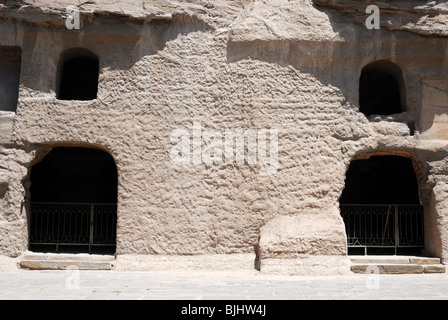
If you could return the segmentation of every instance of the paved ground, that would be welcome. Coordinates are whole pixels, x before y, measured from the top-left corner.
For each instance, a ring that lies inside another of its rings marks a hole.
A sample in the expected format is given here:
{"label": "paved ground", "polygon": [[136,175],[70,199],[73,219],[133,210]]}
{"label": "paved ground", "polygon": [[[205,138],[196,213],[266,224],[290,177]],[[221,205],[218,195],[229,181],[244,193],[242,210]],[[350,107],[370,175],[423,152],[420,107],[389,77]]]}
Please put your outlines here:
{"label": "paved ground", "polygon": [[339,300],[380,299],[448,299],[448,274],[392,275],[361,275],[326,277],[270,276],[250,273],[246,274],[215,272],[135,272],[67,270],[57,271],[40,271],[20,270],[16,272],[0,272],[0,299],[25,299],[29,300],[40,299],[48,300],[75,299],[95,299],[107,300],[111,299],[178,300],[280,300],[335,299]]}

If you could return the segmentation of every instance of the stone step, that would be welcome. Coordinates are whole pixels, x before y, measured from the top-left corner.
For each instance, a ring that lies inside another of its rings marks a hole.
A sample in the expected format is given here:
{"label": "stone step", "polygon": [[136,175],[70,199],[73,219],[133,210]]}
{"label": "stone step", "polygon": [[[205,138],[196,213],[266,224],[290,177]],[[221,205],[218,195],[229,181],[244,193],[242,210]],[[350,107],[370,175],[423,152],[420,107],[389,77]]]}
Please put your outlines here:
{"label": "stone step", "polygon": [[426,257],[404,256],[351,256],[350,259],[352,263],[357,264],[405,264],[428,265],[433,265],[440,264],[440,258]]}
{"label": "stone step", "polygon": [[350,256],[351,264],[351,271],[355,273],[363,273],[398,274],[412,274],[435,273],[445,273],[446,269],[444,265],[440,264],[440,258],[407,256]]}
{"label": "stone step", "polygon": [[69,269],[90,270],[112,270],[112,263],[108,261],[84,261],[62,260],[21,260],[20,263],[20,267],[35,270],[65,270]]}
{"label": "stone step", "polygon": [[91,270],[111,270],[116,257],[109,255],[101,255],[79,254],[67,254],[45,253],[26,252],[23,256],[19,263],[20,267],[35,270],[63,270],[68,269]]}
{"label": "stone step", "polygon": [[446,272],[446,268],[445,265],[440,264],[437,264],[433,265],[424,265],[424,273],[444,273]]}
{"label": "stone step", "polygon": [[409,259],[411,264],[430,265],[435,264],[433,265],[437,265],[441,263],[439,258],[434,258],[416,257],[412,257]]}
{"label": "stone step", "polygon": [[359,273],[366,274],[368,270],[369,273],[390,274],[412,274],[435,273],[445,273],[445,266],[440,264],[438,265],[433,264],[429,265],[407,264],[351,264],[351,271],[355,273]]}
{"label": "stone step", "polygon": [[43,261],[48,260],[59,260],[82,261],[114,261],[115,257],[112,255],[105,255],[87,254],[83,253],[75,254],[51,253],[40,253],[28,252],[23,255],[23,260],[39,260]]}

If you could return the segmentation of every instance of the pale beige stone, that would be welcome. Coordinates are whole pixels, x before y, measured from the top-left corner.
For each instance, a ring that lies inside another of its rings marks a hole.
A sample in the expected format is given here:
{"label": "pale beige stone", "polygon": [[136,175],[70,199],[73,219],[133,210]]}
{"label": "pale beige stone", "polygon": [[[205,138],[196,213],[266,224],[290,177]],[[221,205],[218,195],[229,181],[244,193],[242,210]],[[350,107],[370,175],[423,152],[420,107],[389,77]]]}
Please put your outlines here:
{"label": "pale beige stone", "polygon": [[424,273],[444,273],[446,272],[446,268],[445,265],[437,264],[435,265],[424,265],[423,267]]}
{"label": "pale beige stone", "polygon": [[116,259],[113,263],[113,270],[120,271],[147,271],[170,270],[174,271],[179,270],[214,271],[239,272],[247,273],[255,271],[254,264],[254,254],[213,254],[191,255],[148,255],[126,254],[124,255],[118,255]]}
{"label": "pale beige stone", "polygon": [[365,11],[367,6],[372,5],[376,5],[380,10],[381,15],[380,26],[391,30],[403,30],[419,34],[428,35],[440,35],[444,36],[448,35],[448,21],[447,17],[448,5],[445,1],[429,1],[425,2],[413,1],[374,1],[366,0],[362,1],[354,0],[313,0],[318,5],[333,8],[340,10],[350,15],[350,17],[344,16],[354,23],[365,24],[366,15]]}
{"label": "pale beige stone", "polygon": [[[163,268],[165,260],[175,266],[185,265],[194,269],[257,265],[262,272],[339,273],[347,269],[345,228],[337,209],[350,161],[376,155],[400,155],[413,159],[419,186],[420,199],[425,208],[426,251],[446,263],[448,256],[448,146],[444,127],[446,123],[445,101],[448,58],[446,54],[447,18],[446,3],[416,5],[414,1],[382,2],[381,30],[367,30],[364,25],[366,1],[299,0],[211,1],[114,1],[98,0],[81,3],[82,29],[69,31],[65,28],[66,8],[72,0],[6,1],[0,5],[0,46],[18,46],[22,48],[19,100],[16,114],[1,114],[0,125],[0,253],[15,258],[28,250],[30,171],[54,146],[84,146],[100,148],[113,156],[118,168],[118,194],[117,267],[128,270]],[[211,129],[223,132],[227,129],[277,129],[279,143],[279,168],[273,175],[260,175],[261,166],[245,164],[211,165],[174,164],[170,160],[170,134],[178,128],[190,131],[194,121],[200,121],[204,130]],[[359,112],[358,84],[361,68],[378,59],[392,60],[404,71],[407,110],[399,115],[368,118]],[[100,60],[98,98],[91,101],[61,101],[56,99],[58,58],[67,48],[83,47],[97,54]],[[134,256],[148,256],[139,264],[131,263]],[[333,258],[341,262],[326,272]],[[416,125],[414,136],[407,124],[412,122]],[[225,260],[232,255],[244,255],[243,261],[238,258]]]}
{"label": "pale beige stone", "polygon": [[424,80],[423,82],[423,89],[422,103],[425,107],[421,111],[420,119],[422,127],[421,137],[427,139],[448,139],[448,80]]}
{"label": "pale beige stone", "polygon": [[9,144],[11,143],[12,133],[13,128],[14,112],[1,112],[0,110],[0,143],[3,144]]}
{"label": "pale beige stone", "polygon": [[263,259],[261,263],[260,272],[262,274],[269,274],[271,275],[282,274],[304,276],[312,276],[345,275],[351,274],[350,265],[350,261],[347,256],[331,256],[309,255],[302,255],[304,256],[299,256],[294,259]]}
{"label": "pale beige stone", "polygon": [[414,264],[381,264],[373,265],[369,264],[365,265],[361,264],[355,264],[351,266],[351,271],[355,273],[361,273],[365,274],[373,270],[379,274],[423,274],[424,270],[423,266]]}
{"label": "pale beige stone", "polygon": [[324,216],[324,214],[310,214],[302,213],[295,216],[278,216],[274,218],[261,228],[258,245],[258,255],[261,260],[271,258],[292,258],[306,254],[319,256],[346,255],[346,237],[343,231],[343,220],[335,214],[333,219]]}
{"label": "pale beige stone", "polygon": [[408,260],[411,264],[430,265],[440,264],[440,259],[438,258],[419,257],[418,257],[412,257]]}
{"label": "pale beige stone", "polygon": [[20,267],[22,268],[34,270],[71,270],[69,269],[78,270],[111,270],[113,265],[109,262],[99,261],[90,261],[54,260],[21,260],[20,263]]}
{"label": "pale beige stone", "polygon": [[8,256],[2,255],[0,255],[0,272],[17,272],[19,269],[19,261],[21,261],[17,258],[13,258]]}

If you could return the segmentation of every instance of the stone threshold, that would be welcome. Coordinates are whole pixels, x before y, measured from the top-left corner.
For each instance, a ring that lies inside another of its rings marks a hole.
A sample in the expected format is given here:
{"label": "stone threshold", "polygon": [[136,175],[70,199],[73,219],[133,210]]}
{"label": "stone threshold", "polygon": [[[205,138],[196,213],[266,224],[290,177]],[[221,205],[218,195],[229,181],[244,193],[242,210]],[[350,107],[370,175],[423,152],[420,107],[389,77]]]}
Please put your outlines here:
{"label": "stone threshold", "polygon": [[355,273],[361,273],[398,274],[414,274],[437,273],[445,273],[446,271],[445,265],[441,264],[440,259],[438,258],[412,256],[350,256],[351,264],[351,271]]}
{"label": "stone threshold", "polygon": [[[227,271],[230,263],[231,269],[253,269],[253,255],[230,255],[166,256],[126,255],[117,260],[114,255],[68,254],[44,253],[26,252],[19,260],[18,264],[21,268],[35,270],[64,270],[68,269],[91,270],[130,270],[149,271],[171,269],[192,269],[199,270],[216,269],[216,261],[226,265]],[[350,256],[350,271],[359,274],[373,273],[388,274],[414,274],[445,273],[446,269],[439,258],[408,256]],[[300,263],[297,267],[301,270],[305,267],[303,259],[294,259],[295,263]],[[264,269],[269,267],[269,261],[263,261]],[[213,267],[209,265],[213,261]],[[313,265],[315,270],[316,261]]]}
{"label": "stone threshold", "polygon": [[68,269],[91,270],[111,270],[113,267],[113,263],[116,258],[112,255],[103,255],[81,254],[68,254],[46,253],[42,253],[26,252],[19,261],[20,268],[35,270],[64,270]]}
{"label": "stone threshold", "polygon": [[91,270],[137,271],[159,271],[176,270],[229,271],[236,270],[249,272],[259,272],[254,269],[255,254],[214,254],[192,255],[146,255],[138,254],[108,255],[48,253],[26,252],[18,259],[18,266],[23,269],[42,270],[63,270],[68,269]]}

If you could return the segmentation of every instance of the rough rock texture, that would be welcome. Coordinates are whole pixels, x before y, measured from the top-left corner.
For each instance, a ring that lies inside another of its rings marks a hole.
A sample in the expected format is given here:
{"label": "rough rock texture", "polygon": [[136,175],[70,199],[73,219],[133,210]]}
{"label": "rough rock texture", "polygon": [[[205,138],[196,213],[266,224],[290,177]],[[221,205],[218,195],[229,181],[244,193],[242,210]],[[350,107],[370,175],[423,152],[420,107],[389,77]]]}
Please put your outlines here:
{"label": "rough rock texture", "polygon": [[414,1],[388,0],[382,1],[360,0],[314,0],[313,2],[319,6],[332,8],[341,13],[343,21],[364,24],[366,7],[370,5],[376,5],[380,10],[380,26],[392,30],[402,30],[424,35],[433,35],[448,36],[448,3],[445,1]]}
{"label": "rough rock texture", "polygon": [[261,260],[269,258],[295,258],[301,255],[346,255],[346,237],[343,222],[338,210],[334,210],[334,215],[314,214],[310,215],[305,213],[299,214],[295,216],[277,216],[266,223],[260,230],[260,238],[258,244],[258,256]]}
{"label": "rough rock texture", "polygon": [[302,255],[297,257],[294,259],[264,259],[261,264],[260,274],[285,274],[303,276],[341,275],[346,275],[350,274],[350,259],[346,256],[326,256]]}
{"label": "rough rock texture", "polygon": [[139,23],[164,20],[169,21],[179,16],[190,17],[200,20],[215,27],[222,25],[228,25],[229,21],[235,18],[242,8],[250,0],[242,0],[228,1],[224,0],[204,1],[199,0],[187,1],[156,0],[154,1],[131,0],[111,1],[106,0],[84,1],[58,0],[54,1],[42,0],[35,0],[31,1],[21,0],[6,0],[4,4],[0,4],[0,15],[8,19],[12,19],[23,20],[40,24],[46,26],[64,26],[67,15],[66,8],[70,6],[77,6],[81,12],[83,25],[94,24],[98,18],[109,18],[118,21],[130,21]]}
{"label": "rough rock texture", "polygon": [[231,30],[230,37],[231,41],[238,42],[260,40],[267,41],[290,40],[304,40],[316,42],[325,41],[340,41],[341,39],[338,33],[333,28],[329,16],[325,13],[315,9],[311,1],[290,1],[264,0],[250,2],[234,22]]}
{"label": "rough rock texture", "polygon": [[256,246],[256,268],[264,273],[270,274],[283,273],[302,275],[347,274],[350,262],[347,256],[347,246],[346,235],[344,231],[344,224],[337,208],[330,213],[309,214],[301,212],[293,216],[277,216],[268,221],[260,230],[259,240]]}
{"label": "rough rock texture", "polygon": [[240,272],[257,271],[254,267],[254,258],[252,254],[233,254],[232,255],[224,254],[181,255],[138,255],[132,254],[118,255],[116,260],[113,264],[113,270],[120,271],[147,271],[170,270],[210,270],[225,271]]}
{"label": "rough rock texture", "polygon": [[27,246],[27,237],[28,233],[27,228],[27,214],[24,206],[25,202],[25,190],[22,182],[26,177],[28,173],[28,167],[34,156],[33,152],[29,152],[16,148],[11,148],[2,146],[0,149],[0,204],[1,211],[0,220],[0,245],[2,254],[14,257],[18,256]]}
{"label": "rough rock texture", "polygon": [[[260,268],[277,272],[320,264],[322,274],[335,258],[338,271],[347,270],[345,232],[337,207],[344,186],[345,174],[351,160],[376,155],[401,155],[412,159],[416,170],[421,201],[425,207],[426,250],[446,262],[448,258],[448,233],[446,221],[448,212],[448,145],[444,126],[446,105],[442,90],[439,96],[432,94],[435,83],[445,89],[448,76],[446,1],[418,4],[413,1],[377,2],[384,10],[381,30],[367,30],[362,22],[366,3],[355,1],[268,0],[244,1],[90,1],[80,5],[82,19],[81,30],[66,30],[65,25],[65,7],[73,1],[7,1],[0,5],[0,46],[20,46],[22,51],[19,99],[16,113],[0,113],[0,253],[14,257],[27,250],[30,168],[55,146],[87,146],[109,151],[116,162],[119,176],[118,205],[117,255],[205,255],[252,254],[255,260],[254,245],[261,258]],[[191,132],[194,121],[200,121],[203,130],[250,129],[274,129],[278,131],[278,170],[272,175],[260,175],[261,164],[177,164],[170,161],[171,133],[179,128]],[[380,59],[392,60],[404,71],[407,110],[400,114],[367,117],[358,111],[358,82],[361,69],[368,63]],[[58,59],[64,50],[82,46],[98,55],[100,62],[98,97],[91,101],[63,101],[56,99]]]}
{"label": "rough rock texture", "polygon": [[0,255],[0,272],[17,272],[18,268],[18,264],[19,262],[18,258],[13,258],[8,256]]}

